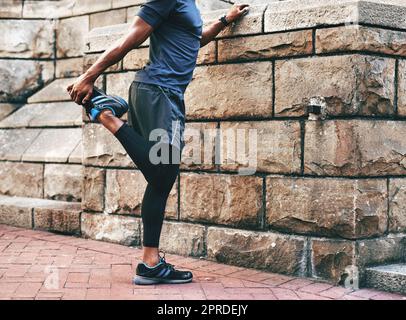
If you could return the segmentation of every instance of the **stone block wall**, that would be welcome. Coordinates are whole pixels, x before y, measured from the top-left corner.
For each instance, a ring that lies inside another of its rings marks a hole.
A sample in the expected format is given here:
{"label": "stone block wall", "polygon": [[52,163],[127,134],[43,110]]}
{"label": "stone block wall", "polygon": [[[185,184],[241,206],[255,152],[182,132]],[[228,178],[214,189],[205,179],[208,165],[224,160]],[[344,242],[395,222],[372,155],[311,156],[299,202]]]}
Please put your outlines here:
{"label": "stone block wall", "polygon": [[[277,272],[324,279],[342,284],[356,265],[361,273],[365,266],[405,260],[406,232],[405,204],[406,198],[405,132],[406,98],[406,7],[403,0],[352,1],[347,0],[255,1],[250,13],[240,22],[229,27],[212,43],[201,50],[194,78],[186,94],[187,116],[186,148],[183,157],[182,169],[168,201],[161,245],[167,251]],[[0,43],[0,76],[0,105],[0,161],[0,193],[7,195],[68,201],[82,201],[82,212],[65,210],[66,204],[53,207],[47,202],[11,205],[8,198],[0,198],[0,224],[15,219],[21,225],[61,231],[81,232],[82,236],[129,245],[140,245],[142,229],[140,210],[145,181],[114,137],[99,125],[78,121],[76,110],[62,120],[49,115],[59,108],[67,109],[68,99],[62,92],[71,79],[87,69],[104,50],[126,32],[129,23],[142,2],[138,0],[69,0],[53,1],[6,0],[0,9],[0,25],[4,39]],[[99,78],[97,85],[112,93],[126,97],[135,72],[148,62],[148,41]],[[238,171],[247,167],[247,161],[219,146],[239,146],[226,133],[253,129],[257,134],[256,173],[241,176]],[[230,1],[200,1],[202,11],[229,7]],[[322,120],[309,119],[308,106],[318,104],[322,110]],[[203,14],[207,24],[224,13],[220,10]],[[59,146],[57,141],[70,136],[69,146]],[[203,164],[195,158],[207,154]],[[30,188],[25,188],[21,181],[29,182]],[[4,37],[12,32],[16,37]]]}
{"label": "stone block wall", "polygon": [[[351,272],[349,266],[357,266],[362,273],[363,266],[405,260],[406,228],[403,201],[406,188],[406,153],[404,112],[406,63],[406,26],[404,18],[406,7],[374,2],[348,1],[308,1],[300,6],[294,1],[275,3],[269,1],[267,5],[254,6],[241,22],[228,28],[212,43],[201,50],[193,80],[186,94],[187,116],[187,131],[196,130],[204,138],[198,140],[199,150],[214,149],[227,139],[226,130],[255,129],[257,133],[257,172],[250,176],[239,175],[237,171],[245,166],[244,162],[225,154],[219,158],[235,161],[195,163],[193,159],[196,142],[186,133],[187,146],[183,155],[182,169],[169,200],[161,246],[169,251],[278,272],[325,279],[341,284]],[[145,182],[120,145],[102,126],[86,123],[83,130],[85,177],[82,223],[84,236],[140,246],[142,227],[140,217],[140,206]],[[126,97],[135,71],[141,68],[148,59],[148,42],[102,76],[106,91]],[[127,30],[127,24],[93,30],[89,35],[86,60],[91,61]],[[309,118],[308,108],[315,100],[322,106],[322,119],[314,121]],[[221,10],[203,15],[207,24],[220,15]],[[115,227],[125,230],[120,236]]]}

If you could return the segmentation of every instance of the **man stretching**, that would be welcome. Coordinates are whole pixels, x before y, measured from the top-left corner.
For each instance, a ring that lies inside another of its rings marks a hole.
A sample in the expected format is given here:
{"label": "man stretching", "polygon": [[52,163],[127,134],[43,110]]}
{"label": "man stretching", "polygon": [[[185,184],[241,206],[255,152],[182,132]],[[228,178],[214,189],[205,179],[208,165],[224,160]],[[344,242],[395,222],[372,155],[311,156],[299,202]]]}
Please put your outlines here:
{"label": "man stretching", "polygon": [[[139,284],[172,283],[184,283],[192,281],[192,272],[177,270],[159,254],[159,242],[167,199],[179,172],[179,160],[184,144],[185,110],[184,93],[191,80],[196,64],[199,49],[210,42],[229,24],[239,19],[248,12],[248,4],[234,5],[227,14],[203,30],[203,22],[194,0],[148,0],[140,9],[127,34],[108,50],[73,84],[67,88],[72,99],[78,104],[85,106],[94,122],[100,122],[117,138],[148,182],[142,203],[141,213],[143,226],[143,261],[137,265],[134,283]],[[149,62],[141,71],[137,72],[129,93],[129,109],[126,102],[118,97],[106,96],[94,87],[94,82],[106,69],[123,59],[129,51],[141,45],[150,36],[150,51]],[[150,157],[150,152],[159,143],[161,151],[167,154],[169,162],[162,161],[159,163]],[[150,141],[150,135],[156,128],[167,133],[157,142]],[[127,110],[129,112],[127,124],[119,119]]]}

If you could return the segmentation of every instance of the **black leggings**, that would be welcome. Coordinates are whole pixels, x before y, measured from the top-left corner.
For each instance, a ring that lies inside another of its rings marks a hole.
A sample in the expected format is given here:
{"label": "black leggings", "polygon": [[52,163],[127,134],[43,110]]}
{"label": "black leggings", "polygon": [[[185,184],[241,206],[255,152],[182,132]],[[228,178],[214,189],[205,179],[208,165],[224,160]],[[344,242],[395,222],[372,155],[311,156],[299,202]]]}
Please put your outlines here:
{"label": "black leggings", "polygon": [[[154,164],[150,161],[150,150],[156,142],[152,142],[147,140],[137,133],[133,128],[125,123],[115,134],[115,135],[137,167],[143,174],[148,183],[142,202],[141,212],[143,225],[144,229],[143,234],[143,246],[148,247],[159,247],[159,242],[167,200],[176,179],[179,173],[179,166],[180,150],[171,145],[167,145],[169,152],[169,162]],[[176,160],[172,161],[173,153]]]}

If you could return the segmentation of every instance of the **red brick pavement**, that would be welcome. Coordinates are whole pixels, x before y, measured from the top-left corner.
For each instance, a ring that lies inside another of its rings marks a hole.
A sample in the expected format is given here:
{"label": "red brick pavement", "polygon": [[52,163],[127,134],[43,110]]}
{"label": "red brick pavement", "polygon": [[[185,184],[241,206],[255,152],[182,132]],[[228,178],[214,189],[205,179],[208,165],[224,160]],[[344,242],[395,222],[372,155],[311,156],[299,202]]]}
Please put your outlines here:
{"label": "red brick pavement", "polygon": [[403,296],[367,289],[353,291],[308,279],[301,279],[216,263],[204,260],[167,254],[167,260],[178,267],[193,271],[194,279],[192,283],[177,285],[166,284],[147,286],[136,286],[131,283],[134,270],[142,254],[141,250],[113,244],[37,231],[23,229],[0,225],[0,299],[35,299],[40,300],[57,299],[88,299],[183,300],[229,299],[288,300],[322,300],[337,299],[344,300],[389,299],[406,300]]}

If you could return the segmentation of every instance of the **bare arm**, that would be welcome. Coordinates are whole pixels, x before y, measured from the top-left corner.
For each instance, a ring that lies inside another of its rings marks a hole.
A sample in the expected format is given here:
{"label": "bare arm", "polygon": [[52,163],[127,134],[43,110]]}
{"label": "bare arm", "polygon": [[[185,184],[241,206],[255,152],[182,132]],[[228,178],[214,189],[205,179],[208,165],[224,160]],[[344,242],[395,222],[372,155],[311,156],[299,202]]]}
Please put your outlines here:
{"label": "bare arm", "polygon": [[70,85],[67,89],[72,99],[78,104],[85,104],[89,101],[93,91],[94,82],[106,69],[120,61],[126,56],[128,52],[142,44],[150,35],[154,31],[152,27],[139,17],[136,17],[127,34],[110,48],[104,52],[92,66],[82,75],[77,79],[75,83]]}
{"label": "bare arm", "polygon": [[[203,30],[201,42],[201,47],[205,46],[213,40],[214,40],[217,35],[223,30],[225,26],[222,22],[218,20]],[[249,9],[249,5],[245,4],[240,4],[236,5],[233,5],[230,9],[226,16],[227,23],[231,23],[239,19],[243,16],[248,13]]]}

